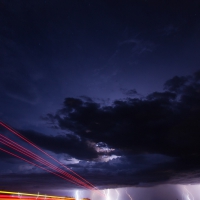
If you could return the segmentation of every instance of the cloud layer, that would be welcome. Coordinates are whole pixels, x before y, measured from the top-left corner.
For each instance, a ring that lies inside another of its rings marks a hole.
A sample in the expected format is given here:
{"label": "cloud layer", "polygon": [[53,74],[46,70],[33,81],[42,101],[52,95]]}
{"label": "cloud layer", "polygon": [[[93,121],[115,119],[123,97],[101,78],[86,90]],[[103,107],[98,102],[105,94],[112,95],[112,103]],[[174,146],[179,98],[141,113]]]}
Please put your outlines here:
{"label": "cloud layer", "polygon": [[[82,168],[90,169],[85,175],[94,174],[98,181],[94,180],[97,185],[127,185],[154,184],[164,182],[180,183],[197,181],[199,176],[198,171],[200,163],[198,158],[200,154],[199,140],[200,124],[200,70],[191,76],[176,76],[164,83],[164,92],[155,92],[145,97],[139,98],[130,98],[114,101],[112,105],[102,105],[89,98],[67,98],[64,100],[63,107],[54,114],[48,114],[45,118],[52,127],[58,130],[64,130],[71,133],[64,136],[45,136],[41,134],[28,131],[21,132],[44,148],[57,153],[66,153],[71,156],[81,160],[78,165],[72,165],[83,173]],[[115,155],[115,159],[109,161],[103,158],[112,156]],[[103,180],[106,176],[110,177],[110,181],[106,180],[106,184]],[[87,160],[94,161],[89,164],[83,162]],[[101,162],[97,162],[97,157],[101,157]],[[101,151],[97,151],[97,147],[104,149]]]}
{"label": "cloud layer", "polygon": [[[128,98],[114,101],[112,105],[103,105],[94,101],[90,97],[78,98],[67,98],[64,100],[63,107],[54,114],[47,114],[44,118],[53,129],[64,132],[66,134],[52,135],[47,135],[29,130],[21,130],[20,132],[32,141],[41,147],[54,153],[61,156],[63,160],[68,161],[75,158],[77,162],[71,162],[68,166],[95,184],[101,187],[131,186],[135,185],[146,186],[164,183],[193,183],[198,182],[200,165],[199,158],[200,153],[199,138],[200,127],[199,123],[200,119],[200,70],[191,76],[176,76],[164,83],[164,92],[155,92],[145,97],[137,98]],[[62,186],[62,182],[56,180],[57,184]],[[17,175],[23,173],[19,168]],[[36,172],[32,170],[30,177]],[[9,163],[10,158],[6,159]]]}
{"label": "cloud layer", "polygon": [[133,154],[142,153],[157,153],[170,156],[193,156],[200,153],[200,149],[198,144],[199,132],[200,128],[199,124],[200,114],[200,72],[196,72],[193,76],[183,77],[179,77],[177,76],[167,81],[164,85],[165,91],[163,92],[155,92],[143,98],[130,98],[114,101],[111,106],[101,106],[101,104],[96,102],[73,98],[66,98],[62,109],[58,110],[56,114],[48,114],[47,117],[50,122],[57,128],[70,131],[82,138],[90,140],[96,143],[103,142],[107,144],[112,148]]}

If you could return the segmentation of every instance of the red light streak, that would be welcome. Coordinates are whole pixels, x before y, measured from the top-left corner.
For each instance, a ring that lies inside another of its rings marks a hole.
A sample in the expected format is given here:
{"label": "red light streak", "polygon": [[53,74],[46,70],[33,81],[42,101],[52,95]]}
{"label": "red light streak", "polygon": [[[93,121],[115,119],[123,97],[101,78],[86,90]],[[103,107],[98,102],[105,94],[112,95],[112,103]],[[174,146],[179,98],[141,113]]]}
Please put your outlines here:
{"label": "red light streak", "polygon": [[[63,167],[71,172],[81,179],[82,180],[77,179],[77,178],[61,169],[54,165],[50,163],[44,159],[38,156],[32,152],[12,141],[7,138],[6,139],[9,140],[6,144],[4,142],[4,144],[8,146],[8,143],[9,144],[11,148],[16,149],[14,150],[19,151],[23,154],[47,166],[68,177],[69,179],[69,176],[72,180],[67,179],[55,173],[40,166],[25,159],[12,153],[1,148],[0,149],[1,150],[18,158],[36,166],[53,174],[71,182],[80,186],[83,187],[82,185],[87,188],[89,189],[93,189],[101,195],[105,196],[101,191],[89,182],[72,170],[64,165],[60,162],[47,153],[30,141],[16,131],[12,128],[6,124],[0,121],[0,125],[2,126],[28,143],[53,160],[59,164]],[[4,138],[5,139],[5,136],[3,136]],[[82,182],[85,181],[86,183]],[[76,184],[75,182],[76,180]]]}
{"label": "red light streak", "polygon": [[0,120],[0,125],[1,125],[5,128],[13,133],[28,143],[43,153],[52,159],[63,167],[65,168],[77,176],[81,179],[88,183],[91,186],[95,189],[98,190],[98,188],[97,188],[88,181],[86,180],[75,172],[69,168],[64,165],[60,162],[44,151],[40,148],[38,147],[33,143],[20,134],[12,128],[6,124],[1,121]]}
{"label": "red light streak", "polygon": [[71,181],[70,178],[69,181],[75,184],[76,184],[76,181],[80,186],[81,184],[83,185],[89,189],[94,189],[90,187],[89,187],[83,182],[77,179],[75,179],[69,174],[61,169],[60,169],[56,166],[50,163],[44,159],[30,151],[13,141],[7,138],[1,134],[0,135],[0,142],[1,142],[5,145],[9,146],[9,147],[14,149],[19,152],[37,161],[58,172],[69,178],[70,177],[72,179],[75,181]]}
{"label": "red light streak", "polygon": [[32,197],[30,196],[31,197],[23,196],[18,197],[20,196],[3,195],[0,195],[0,200],[6,199],[7,200],[12,199],[12,200],[16,199],[17,200],[21,199],[25,200],[36,199],[37,198],[37,200],[45,200],[43,199],[50,200],[59,200],[57,199],[61,200],[58,198],[53,198],[45,197],[47,198],[43,197],[38,197],[38,198],[33,196]]}
{"label": "red light streak", "polygon": [[[53,172],[43,167],[36,164],[21,157],[17,155],[6,150],[2,148],[0,148],[0,150],[5,152],[22,160],[28,163],[36,166],[44,170],[57,176],[68,181],[70,181],[70,180]],[[82,187],[84,186],[79,185]]]}
{"label": "red light streak", "polygon": [[11,195],[12,198],[14,196],[15,198],[17,194],[18,198],[20,194],[20,196],[32,197],[43,198],[41,197],[45,198],[43,197],[47,198],[62,199],[74,199],[73,197],[69,197],[57,196],[48,195],[44,195],[37,193],[39,194],[24,193],[18,192],[4,191],[0,191],[0,195]]}

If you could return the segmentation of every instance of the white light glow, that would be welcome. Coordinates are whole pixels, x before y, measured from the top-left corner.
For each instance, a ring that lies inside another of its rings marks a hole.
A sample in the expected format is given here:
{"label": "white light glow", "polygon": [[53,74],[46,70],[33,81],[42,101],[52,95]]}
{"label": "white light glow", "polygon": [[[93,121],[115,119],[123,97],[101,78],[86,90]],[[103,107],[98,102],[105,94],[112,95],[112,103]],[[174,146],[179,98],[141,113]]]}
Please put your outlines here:
{"label": "white light glow", "polygon": [[[106,197],[106,200],[110,200],[110,198],[109,193],[110,193],[109,189],[105,190],[104,189],[104,193]],[[106,193],[106,191],[107,191],[107,192]]]}
{"label": "white light glow", "polygon": [[77,189],[76,192],[75,196],[76,200],[79,200],[79,194]]}
{"label": "white light glow", "polygon": [[117,189],[115,189],[115,190],[117,194],[116,200],[120,199],[119,198],[119,193]]}

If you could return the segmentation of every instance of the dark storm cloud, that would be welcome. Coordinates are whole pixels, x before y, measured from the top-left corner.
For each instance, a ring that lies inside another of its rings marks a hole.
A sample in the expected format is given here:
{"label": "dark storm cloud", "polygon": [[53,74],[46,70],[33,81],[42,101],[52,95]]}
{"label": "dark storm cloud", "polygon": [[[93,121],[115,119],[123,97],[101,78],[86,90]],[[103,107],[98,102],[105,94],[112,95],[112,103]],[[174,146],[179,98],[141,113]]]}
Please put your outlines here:
{"label": "dark storm cloud", "polygon": [[[200,81],[199,71],[191,76],[179,77],[177,76],[167,81],[164,85],[166,91],[162,92],[155,92],[149,95],[145,98],[130,98],[122,100],[115,100],[111,106],[103,106],[99,103],[73,98],[66,98],[62,109],[58,110],[56,114],[48,114],[48,119],[60,129],[68,130],[76,134],[81,138],[87,139],[96,143],[100,142],[104,142],[110,147],[116,149],[115,154],[124,155],[133,155],[146,153],[150,155],[155,154],[159,154],[168,156],[175,159],[168,164],[163,165],[164,171],[170,170],[174,172],[189,171],[200,168],[200,163],[198,157],[200,155],[199,138],[200,127],[199,123],[200,119]],[[169,178],[171,174],[169,173]]]}
{"label": "dark storm cloud", "polygon": [[[148,186],[163,183],[196,183],[199,179],[199,170],[200,165],[199,158],[200,153],[199,142],[199,136],[200,128],[199,124],[200,116],[200,71],[199,71],[190,76],[176,76],[164,83],[165,92],[155,92],[144,97],[140,98],[130,98],[114,101],[112,105],[103,105],[94,101],[90,97],[82,96],[80,99],[76,98],[66,98],[61,109],[54,114],[49,114],[44,118],[54,128],[70,132],[65,135],[52,136],[32,131],[25,130],[19,131],[26,137],[41,147],[58,154],[64,153],[81,160],[78,164],[70,164],[67,166],[83,175],[95,184],[103,188],[107,187],[139,185]],[[116,149],[110,153],[106,152],[100,153],[96,151],[95,142],[102,148],[103,147]],[[113,155],[120,156],[105,162],[105,156],[109,157]],[[7,162],[11,158],[7,157],[2,157]],[[91,160],[96,162],[85,162]],[[63,183],[58,181],[58,185]],[[102,159],[98,160],[101,155]]]}
{"label": "dark storm cloud", "polygon": [[85,159],[87,160],[97,158],[97,153],[94,149],[92,145],[91,145],[83,138],[81,138],[75,135],[70,134],[54,136],[45,135],[37,132],[31,131],[20,131],[23,135],[38,145],[47,150],[53,151],[53,152],[58,154],[61,153],[66,153],[73,157],[77,158],[78,159]]}

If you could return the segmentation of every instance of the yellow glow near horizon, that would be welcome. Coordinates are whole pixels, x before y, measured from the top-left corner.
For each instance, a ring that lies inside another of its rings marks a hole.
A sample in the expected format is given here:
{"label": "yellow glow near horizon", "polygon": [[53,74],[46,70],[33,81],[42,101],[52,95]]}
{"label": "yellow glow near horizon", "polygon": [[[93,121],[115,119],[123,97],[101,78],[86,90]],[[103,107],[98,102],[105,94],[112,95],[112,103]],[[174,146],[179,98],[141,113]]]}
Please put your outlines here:
{"label": "yellow glow near horizon", "polygon": [[71,199],[75,199],[71,197],[67,197],[55,196],[44,195],[38,194],[34,194],[26,193],[16,192],[4,191],[0,191],[0,194],[12,194],[17,195],[21,194],[19,195],[30,196],[39,197],[54,198],[65,199],[66,198]]}

